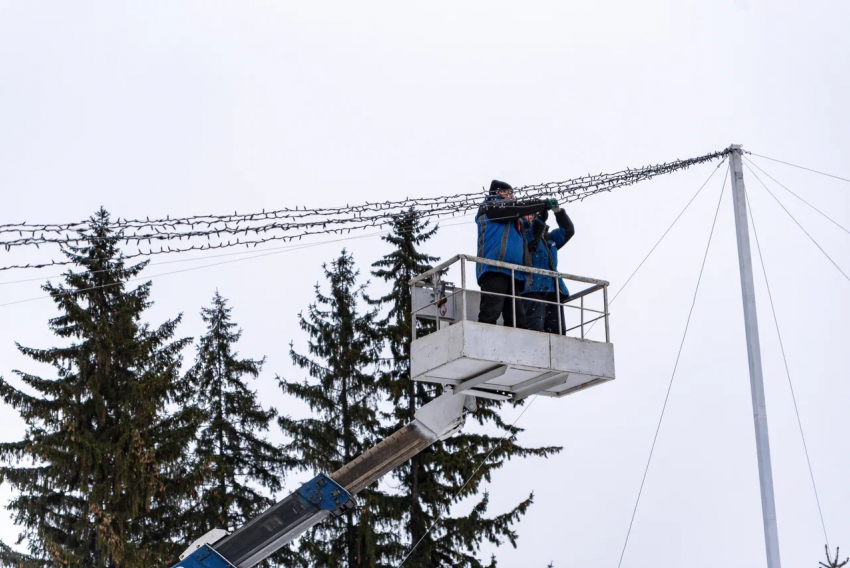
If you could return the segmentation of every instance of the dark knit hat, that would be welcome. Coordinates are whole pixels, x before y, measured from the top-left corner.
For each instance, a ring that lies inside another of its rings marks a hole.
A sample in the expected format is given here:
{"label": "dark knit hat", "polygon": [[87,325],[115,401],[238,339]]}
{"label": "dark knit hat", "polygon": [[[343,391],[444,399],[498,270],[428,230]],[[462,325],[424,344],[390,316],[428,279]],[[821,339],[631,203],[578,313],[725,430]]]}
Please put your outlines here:
{"label": "dark knit hat", "polygon": [[511,190],[513,189],[511,185],[505,182],[497,180],[492,180],[489,192],[490,195],[495,195],[498,191],[507,190]]}

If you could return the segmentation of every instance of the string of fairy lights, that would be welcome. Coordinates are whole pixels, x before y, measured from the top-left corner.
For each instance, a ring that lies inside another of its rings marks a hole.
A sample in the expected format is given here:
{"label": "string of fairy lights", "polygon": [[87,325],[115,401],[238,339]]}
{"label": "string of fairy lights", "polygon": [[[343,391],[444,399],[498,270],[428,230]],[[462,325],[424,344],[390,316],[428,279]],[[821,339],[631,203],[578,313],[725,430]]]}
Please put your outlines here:
{"label": "string of fairy lights", "polygon": [[[125,252],[124,258],[220,249],[237,246],[252,247],[274,241],[289,242],[322,235],[337,235],[387,226],[400,215],[412,210],[421,218],[441,218],[465,214],[478,207],[486,193],[478,191],[444,196],[400,199],[396,201],[371,202],[335,207],[313,208],[297,207],[243,214],[214,214],[162,219],[116,219],[107,225],[110,236],[99,237],[88,232],[90,222],[86,220],[63,223],[14,223],[0,224],[0,245],[7,251],[29,247],[53,246],[59,249],[76,246],[99,238],[120,239],[124,244],[136,248]],[[725,157],[730,150],[725,149],[700,156],[615,172],[588,175],[563,181],[528,185],[514,189],[518,199],[556,198],[563,203],[579,201],[591,196]],[[40,268],[73,264],[71,260],[53,260],[43,262],[0,266],[0,271],[21,268]]]}

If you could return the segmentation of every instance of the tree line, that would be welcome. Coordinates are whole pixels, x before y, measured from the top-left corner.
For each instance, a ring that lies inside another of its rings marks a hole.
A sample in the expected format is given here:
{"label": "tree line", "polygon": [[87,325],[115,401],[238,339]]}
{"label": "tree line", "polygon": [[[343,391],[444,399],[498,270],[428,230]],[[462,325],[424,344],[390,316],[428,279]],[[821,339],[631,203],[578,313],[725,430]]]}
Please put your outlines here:
{"label": "tree line", "polygon": [[[144,319],[151,302],[151,282],[135,285],[148,261],[127,265],[120,250],[121,234],[111,230],[109,213],[100,208],[81,232],[84,243],[64,249],[72,264],[60,283],[43,285],[59,312],[48,324],[59,346],[16,348],[34,362],[53,366],[49,377],[15,369],[15,384],[0,377],[0,397],[18,413],[27,427],[22,440],[0,444],[0,480],[14,491],[8,509],[20,531],[16,543],[0,543],[0,565],[21,568],[143,568],[172,565],[188,543],[214,528],[235,529],[298,485],[286,482],[300,472],[331,473],[410,420],[418,408],[441,394],[441,387],[413,382],[410,377],[411,299],[407,281],[439,260],[422,250],[437,231],[412,210],[397,216],[384,240],[390,251],[371,265],[371,276],[392,285],[388,294],[373,298],[350,253],[345,250],[323,267],[325,280],[315,285],[315,299],[297,317],[308,344],[303,354],[290,343],[290,358],[301,375],[276,378],[282,395],[275,408],[261,403],[249,382],[262,374],[266,358],[242,358],[237,349],[241,334],[228,300],[217,291],[201,314],[207,329],[199,339],[179,336],[182,314],[155,326]],[[405,567],[496,567],[496,557],[479,558],[482,543],[517,545],[516,526],[533,502],[533,493],[502,514],[489,514],[489,494],[481,486],[511,458],[552,456],[560,447],[527,448],[516,442],[521,430],[501,421],[496,401],[480,401],[472,420],[495,427],[502,435],[461,433],[433,446],[394,471],[388,485],[375,483],[357,496],[358,507],[340,517],[325,520],[266,562],[266,566],[352,568],[395,567],[409,554]],[[293,418],[285,408],[296,399],[311,410],[309,418]],[[468,514],[451,514],[451,506],[470,496],[474,501]],[[268,436],[275,427],[283,433],[283,444],[272,443]],[[195,359],[184,373],[187,352]]]}

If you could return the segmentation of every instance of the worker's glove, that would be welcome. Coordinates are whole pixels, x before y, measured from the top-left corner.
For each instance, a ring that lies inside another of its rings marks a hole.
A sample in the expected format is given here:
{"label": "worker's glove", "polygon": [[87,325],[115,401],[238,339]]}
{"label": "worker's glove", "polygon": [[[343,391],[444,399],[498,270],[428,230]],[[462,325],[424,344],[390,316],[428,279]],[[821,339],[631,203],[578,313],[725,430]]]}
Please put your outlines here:
{"label": "worker's glove", "polygon": [[553,198],[550,198],[545,200],[546,208],[548,210],[554,210],[559,208],[559,205],[557,200]]}

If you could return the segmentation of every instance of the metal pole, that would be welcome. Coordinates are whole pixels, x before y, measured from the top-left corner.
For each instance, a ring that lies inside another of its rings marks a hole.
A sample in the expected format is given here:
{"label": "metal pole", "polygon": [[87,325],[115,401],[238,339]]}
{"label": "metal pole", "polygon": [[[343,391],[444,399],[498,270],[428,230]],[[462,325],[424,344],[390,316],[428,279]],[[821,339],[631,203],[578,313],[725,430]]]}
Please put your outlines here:
{"label": "metal pole", "polygon": [[410,284],[410,290],[411,306],[412,310],[411,315],[411,333],[412,339],[414,342],[417,338],[417,334],[416,323],[417,322],[416,315],[416,310],[414,304],[415,284]]}
{"label": "metal pole", "polygon": [[460,321],[466,320],[467,303],[466,288],[466,278],[465,259],[461,257],[460,261],[461,273],[461,297],[462,303],[461,316]]}
{"label": "metal pole", "polygon": [[513,267],[511,270],[511,293],[512,311],[513,327],[516,328],[516,300],[515,293],[516,295],[515,284],[515,273]]}
{"label": "metal pole", "polygon": [[732,145],[730,157],[730,170],[733,199],[744,315],[756,439],[767,562],[768,568],[781,568],[780,560],[776,512],[773,483],[763,378],[752,266],[747,216],[746,190],[744,185],[740,145]]}
{"label": "metal pole", "polygon": [[580,299],[580,303],[581,333],[581,337],[583,340],[585,336],[584,333],[584,297],[583,295]]}
{"label": "metal pole", "polygon": [[607,284],[603,288],[604,315],[605,331],[606,342],[610,344],[610,335],[609,316],[608,305],[609,307]]}
{"label": "metal pole", "polygon": [[[562,318],[563,310],[561,305],[560,288],[560,279],[555,279],[556,297],[557,304],[558,324],[558,331],[559,335],[563,335],[563,325]],[[546,308],[551,310],[551,305],[547,305]]]}
{"label": "metal pole", "polygon": [[440,320],[438,303],[439,299],[438,296],[438,292],[440,276],[440,272],[435,272],[432,276],[431,280],[432,282],[432,295],[434,302],[432,306],[433,311],[435,320],[435,331],[440,331]]}

